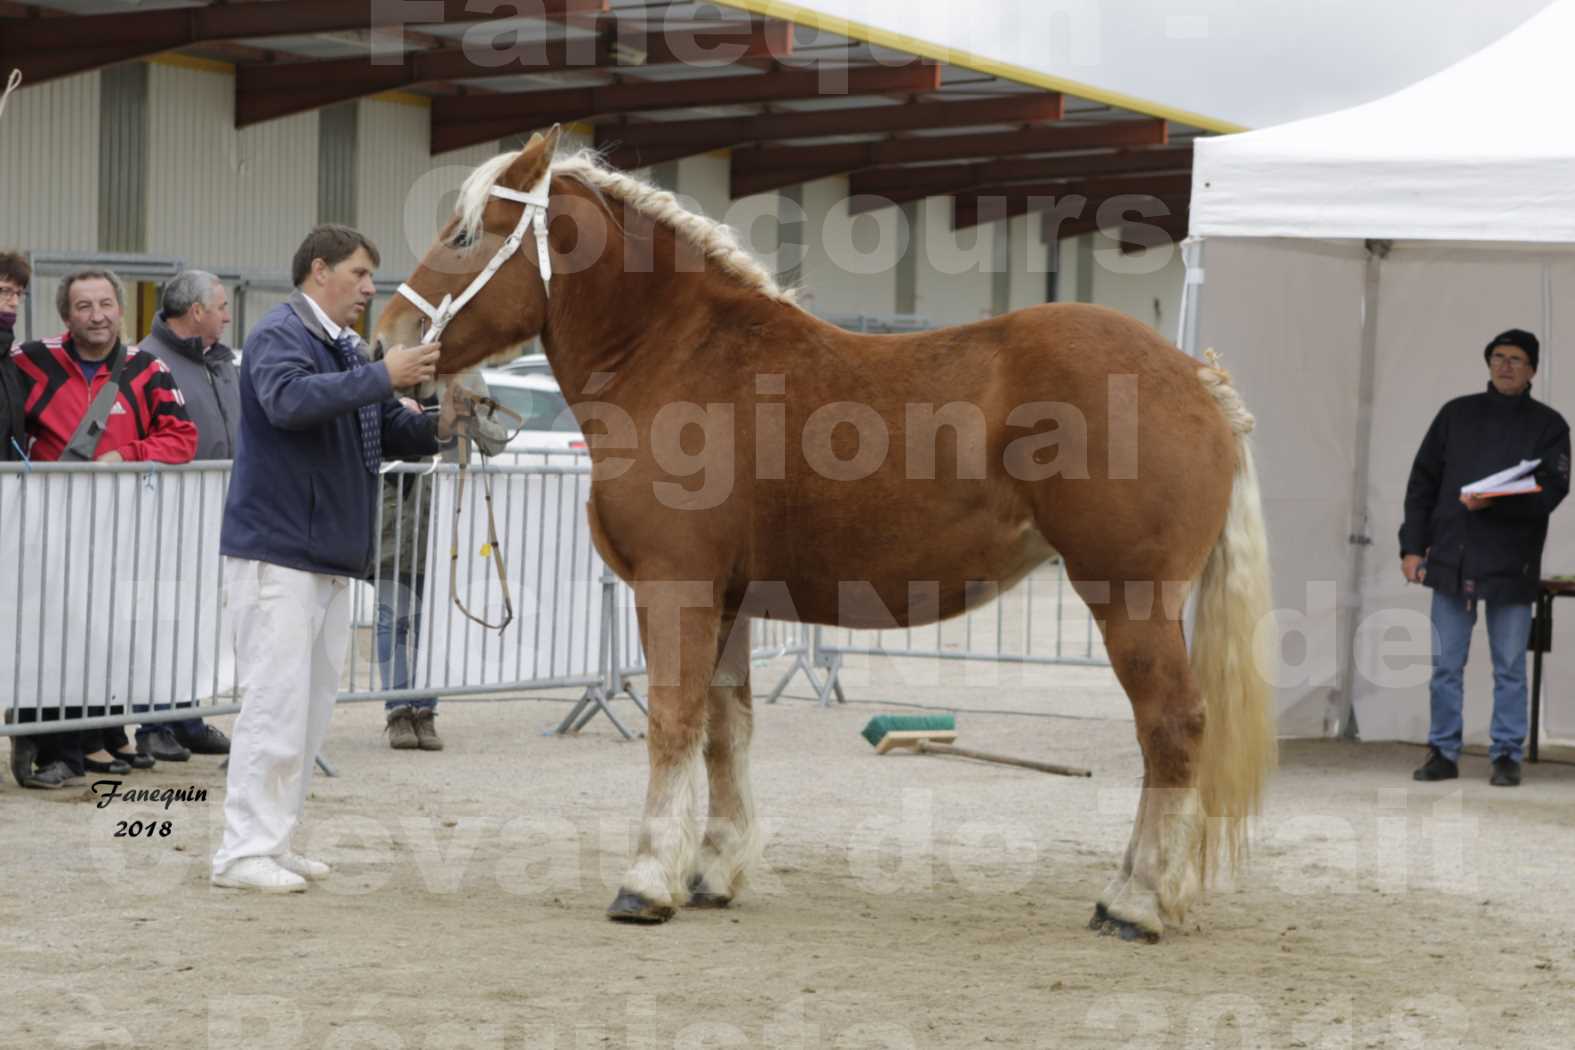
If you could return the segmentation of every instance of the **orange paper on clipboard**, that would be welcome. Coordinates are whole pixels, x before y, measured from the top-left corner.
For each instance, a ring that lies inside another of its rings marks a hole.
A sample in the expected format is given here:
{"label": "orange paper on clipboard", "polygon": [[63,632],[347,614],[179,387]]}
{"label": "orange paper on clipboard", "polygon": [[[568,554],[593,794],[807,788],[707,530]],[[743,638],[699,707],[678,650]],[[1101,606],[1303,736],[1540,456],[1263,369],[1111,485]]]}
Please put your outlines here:
{"label": "orange paper on clipboard", "polygon": [[1540,492],[1542,488],[1531,474],[1541,462],[1537,460],[1522,460],[1518,465],[1496,473],[1462,487],[1461,494],[1488,497],[1515,495]]}
{"label": "orange paper on clipboard", "polygon": [[1533,482],[1528,487],[1514,486],[1488,491],[1472,493],[1480,498],[1490,498],[1542,492],[1542,487]]}

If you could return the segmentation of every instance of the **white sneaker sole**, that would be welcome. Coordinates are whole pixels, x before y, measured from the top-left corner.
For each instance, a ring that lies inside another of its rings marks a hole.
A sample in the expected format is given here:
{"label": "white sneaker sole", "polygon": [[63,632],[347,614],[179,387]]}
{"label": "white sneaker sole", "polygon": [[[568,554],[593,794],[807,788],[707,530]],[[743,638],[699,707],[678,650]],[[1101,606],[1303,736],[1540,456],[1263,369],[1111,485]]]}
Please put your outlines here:
{"label": "white sneaker sole", "polygon": [[332,873],[332,867],[319,873],[311,873],[295,870],[287,867],[284,869],[309,882],[316,882],[326,880]]}
{"label": "white sneaker sole", "polygon": [[215,875],[210,877],[210,884],[215,888],[242,890],[267,894],[285,894],[306,892],[306,882],[282,884],[260,884],[242,880],[233,879],[220,875]]}

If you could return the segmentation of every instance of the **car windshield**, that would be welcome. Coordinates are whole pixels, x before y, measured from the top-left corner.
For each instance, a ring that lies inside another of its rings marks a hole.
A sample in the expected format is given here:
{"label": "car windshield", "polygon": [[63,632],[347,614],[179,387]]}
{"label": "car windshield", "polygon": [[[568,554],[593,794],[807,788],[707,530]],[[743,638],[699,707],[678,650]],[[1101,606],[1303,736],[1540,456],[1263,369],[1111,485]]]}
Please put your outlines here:
{"label": "car windshield", "polygon": [[563,396],[559,392],[508,386],[499,384],[490,387],[490,394],[503,406],[521,415],[524,420],[523,431],[549,431],[567,433],[579,433],[579,427]]}

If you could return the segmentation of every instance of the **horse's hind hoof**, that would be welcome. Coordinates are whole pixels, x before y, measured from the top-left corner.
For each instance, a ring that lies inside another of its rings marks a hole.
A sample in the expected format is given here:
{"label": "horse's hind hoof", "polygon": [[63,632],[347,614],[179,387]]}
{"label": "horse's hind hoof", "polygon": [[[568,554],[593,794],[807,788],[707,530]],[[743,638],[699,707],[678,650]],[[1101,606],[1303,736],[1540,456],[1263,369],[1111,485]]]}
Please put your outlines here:
{"label": "horse's hind hoof", "polygon": [[1117,928],[1117,933],[1123,941],[1142,943],[1153,945],[1159,943],[1161,939],[1161,934],[1145,930],[1133,924],[1120,920],[1112,920]]}
{"label": "horse's hind hoof", "polygon": [[705,888],[705,882],[703,876],[697,874],[691,877],[688,887],[690,895],[685,906],[690,908],[703,909],[719,909],[729,907],[733,896],[709,892]]}
{"label": "horse's hind hoof", "polygon": [[674,916],[674,910],[671,906],[654,903],[641,895],[627,890],[621,890],[607,911],[608,918],[619,922],[654,925],[666,922]]}
{"label": "horse's hind hoof", "polygon": [[1088,927],[1103,936],[1119,936],[1122,941],[1150,944],[1158,944],[1162,938],[1159,933],[1147,930],[1132,923],[1112,916],[1102,908],[1098,908]]}

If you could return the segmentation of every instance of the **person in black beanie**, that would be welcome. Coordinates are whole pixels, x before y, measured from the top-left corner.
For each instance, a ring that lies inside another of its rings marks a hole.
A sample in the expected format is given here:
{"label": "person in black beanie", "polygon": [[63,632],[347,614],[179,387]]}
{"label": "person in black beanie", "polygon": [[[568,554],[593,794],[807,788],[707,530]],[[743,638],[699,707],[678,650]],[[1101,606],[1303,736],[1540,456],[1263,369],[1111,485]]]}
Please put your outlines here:
{"label": "person in black beanie", "polygon": [[[1521,783],[1521,757],[1527,731],[1526,652],[1549,517],[1568,492],[1570,479],[1570,432],[1561,414],[1531,397],[1531,383],[1539,364],[1540,346],[1535,334],[1512,328],[1490,340],[1482,352],[1490,374],[1486,391],[1450,400],[1437,414],[1416,455],[1406,492],[1404,520],[1399,535],[1404,577],[1433,589],[1431,612],[1433,644],[1429,754],[1413,779],[1431,781],[1457,778],[1463,731],[1463,677],[1479,601],[1485,602],[1494,681],[1490,784],[1511,787]],[[1539,460],[1532,476],[1540,491],[1500,495],[1465,495],[1461,488],[1527,460]]]}

